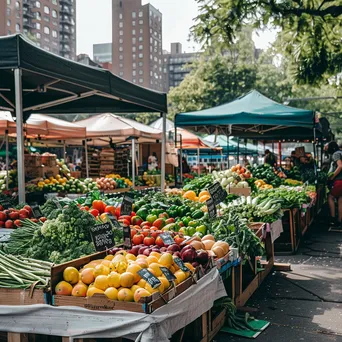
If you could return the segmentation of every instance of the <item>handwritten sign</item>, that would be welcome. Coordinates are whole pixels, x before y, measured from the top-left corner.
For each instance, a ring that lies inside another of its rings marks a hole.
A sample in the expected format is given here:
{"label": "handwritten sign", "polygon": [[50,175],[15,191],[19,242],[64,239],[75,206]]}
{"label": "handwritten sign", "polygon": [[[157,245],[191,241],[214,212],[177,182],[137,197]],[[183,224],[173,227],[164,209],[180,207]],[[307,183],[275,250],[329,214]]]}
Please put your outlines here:
{"label": "handwritten sign", "polygon": [[160,286],[161,285],[161,281],[149,271],[148,270],[143,268],[137,272],[141,278],[142,278],[154,289]]}
{"label": "handwritten sign", "polygon": [[112,224],[115,229],[121,229],[122,227],[118,221],[117,221],[116,217],[111,214],[112,213],[107,213],[107,217],[108,217]]}
{"label": "handwritten sign", "polygon": [[131,237],[131,231],[130,226],[124,226],[123,229],[124,245],[124,247],[129,248],[133,247],[132,246]]}
{"label": "handwritten sign", "polygon": [[174,261],[183,272],[188,272],[191,270],[186,266],[185,266],[184,262],[179,258],[174,258]]}
{"label": "handwritten sign", "polygon": [[175,280],[177,279],[171,271],[166,267],[161,266],[160,269],[163,273],[167,279],[170,283]]}
{"label": "handwritten sign", "polygon": [[103,251],[108,249],[114,247],[115,244],[114,239],[114,235],[113,233],[111,224],[107,223],[103,223],[105,224],[93,225],[95,226],[90,227],[90,231],[91,235],[96,251]]}
{"label": "handwritten sign", "polygon": [[215,205],[217,205],[225,200],[227,196],[227,193],[218,182],[215,182],[214,184],[208,187],[208,190],[212,199],[213,199]]}
{"label": "handwritten sign", "polygon": [[206,206],[207,204],[209,218],[213,219],[216,218],[217,214],[217,211],[216,206],[213,199],[211,198],[209,198],[206,202]]}
{"label": "handwritten sign", "polygon": [[165,245],[171,245],[175,243],[174,239],[172,237],[169,232],[165,232],[161,234],[160,235],[160,236],[163,241]]}
{"label": "handwritten sign", "polygon": [[126,194],[123,199],[121,206],[120,212],[121,216],[127,215],[131,215],[134,199],[133,197],[128,194]]}
{"label": "handwritten sign", "polygon": [[31,205],[32,213],[34,217],[34,218],[38,219],[44,216],[38,204],[36,203]]}

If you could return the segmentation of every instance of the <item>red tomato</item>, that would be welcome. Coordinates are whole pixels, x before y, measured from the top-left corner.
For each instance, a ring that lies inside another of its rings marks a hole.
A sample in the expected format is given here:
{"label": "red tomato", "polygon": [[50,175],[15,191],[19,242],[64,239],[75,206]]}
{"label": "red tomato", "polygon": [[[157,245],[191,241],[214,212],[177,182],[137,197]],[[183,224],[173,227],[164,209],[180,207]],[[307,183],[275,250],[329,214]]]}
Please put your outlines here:
{"label": "red tomato", "polygon": [[115,215],[117,218],[120,217],[121,210],[121,206],[117,207],[116,206]]}
{"label": "red tomato", "polygon": [[149,226],[150,228],[151,224],[151,223],[147,221],[143,221],[140,225],[141,227],[145,226]]}
{"label": "red tomato", "polygon": [[132,243],[135,245],[138,245],[143,243],[145,237],[143,237],[145,236],[139,233],[137,233],[137,235],[136,233],[132,239]]}
{"label": "red tomato", "polygon": [[90,207],[89,209],[89,206],[84,206],[85,210],[88,211],[89,211]]}
{"label": "red tomato", "polygon": [[136,214],[134,211],[133,211],[132,211],[130,216],[132,217],[137,215]]}
{"label": "red tomato", "polygon": [[92,209],[88,212],[91,214],[95,217],[99,216],[99,211],[96,209]]}
{"label": "red tomato", "polygon": [[2,212],[0,212],[0,221],[4,221],[4,223],[7,219],[7,217],[6,213]]}
{"label": "red tomato", "polygon": [[164,245],[163,241],[160,236],[158,236],[155,241],[155,244],[160,247],[164,247]]}
{"label": "red tomato", "polygon": [[141,229],[150,229],[151,227],[147,225],[143,225],[145,226],[141,226]]}
{"label": "red tomato", "polygon": [[185,239],[181,237],[178,235],[174,238],[175,243],[179,245],[185,240]]}
{"label": "red tomato", "polygon": [[86,211],[85,207],[81,206],[79,209],[83,211]]}
{"label": "red tomato", "polygon": [[155,231],[151,231],[150,234],[155,240],[159,235],[160,233],[159,234],[157,230],[153,230]]}
{"label": "red tomato", "polygon": [[130,226],[130,221],[126,219],[120,219],[117,221],[121,223],[125,226]]}
{"label": "red tomato", "polygon": [[42,221],[40,222],[44,222],[48,219],[46,217],[42,217],[38,220]]}
{"label": "red tomato", "polygon": [[125,220],[123,219],[130,221],[131,223],[131,217],[128,215],[123,215],[118,218],[120,220]]}
{"label": "red tomato", "polygon": [[31,207],[28,205],[26,205],[22,208],[25,209],[29,212],[29,217],[33,217],[31,216],[33,215]]}
{"label": "red tomato", "polygon": [[155,230],[159,230],[159,228],[153,225],[154,226],[150,227],[150,230],[157,231]]}
{"label": "red tomato", "polygon": [[169,215],[165,212],[160,214],[159,213],[159,218],[163,218],[168,219],[169,217]]}
{"label": "red tomato", "polygon": [[99,213],[103,213],[105,209],[106,206],[103,201],[99,200],[94,200],[96,201],[93,201],[92,205],[93,209],[99,210],[98,211]]}
{"label": "red tomato", "polygon": [[165,221],[166,225],[167,225],[171,223],[174,223],[175,221],[175,219],[173,218],[169,218]]}
{"label": "red tomato", "polygon": [[116,210],[117,209],[113,206],[106,206],[104,212],[106,213],[110,213],[114,216],[115,216]]}
{"label": "red tomato", "polygon": [[1,204],[0,206],[0,211],[3,211],[4,209],[4,208]]}
{"label": "red tomato", "polygon": [[142,234],[146,237],[149,235],[150,231],[149,229],[143,229],[142,232]]}
{"label": "red tomato", "polygon": [[137,230],[135,228],[131,228],[131,239],[137,234]]}
{"label": "red tomato", "polygon": [[153,222],[153,226],[155,226],[159,229],[163,228],[166,224],[165,223],[165,219],[163,218],[159,218]]}
{"label": "red tomato", "polygon": [[144,245],[149,246],[154,245],[155,241],[155,240],[152,236],[148,236],[146,237],[145,237],[143,241]]}

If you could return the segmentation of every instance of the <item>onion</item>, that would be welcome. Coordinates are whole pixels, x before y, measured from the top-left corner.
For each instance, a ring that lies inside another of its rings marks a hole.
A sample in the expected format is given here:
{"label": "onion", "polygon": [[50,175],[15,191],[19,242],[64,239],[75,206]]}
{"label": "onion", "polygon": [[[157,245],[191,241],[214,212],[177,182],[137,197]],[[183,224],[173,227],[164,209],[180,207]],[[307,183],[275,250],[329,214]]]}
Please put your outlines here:
{"label": "onion", "polygon": [[197,251],[196,261],[201,264],[203,265],[207,263],[209,259],[208,253],[207,252],[203,250],[198,250],[200,251]]}

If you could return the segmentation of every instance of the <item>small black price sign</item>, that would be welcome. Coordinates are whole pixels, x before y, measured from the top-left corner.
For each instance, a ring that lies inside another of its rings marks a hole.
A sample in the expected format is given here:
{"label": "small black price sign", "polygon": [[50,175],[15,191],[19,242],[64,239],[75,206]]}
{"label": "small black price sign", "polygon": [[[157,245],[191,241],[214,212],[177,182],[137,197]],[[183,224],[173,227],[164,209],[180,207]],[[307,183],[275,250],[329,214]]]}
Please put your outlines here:
{"label": "small black price sign", "polygon": [[137,272],[141,278],[142,278],[154,289],[160,286],[161,285],[161,281],[149,271],[148,270],[143,268]]}
{"label": "small black price sign", "polygon": [[171,271],[166,267],[161,266],[160,269],[163,273],[167,279],[170,283],[177,279]]}
{"label": "small black price sign", "polygon": [[127,215],[131,215],[134,199],[133,197],[128,194],[126,194],[123,199],[121,206],[120,213],[121,216]]}
{"label": "small black price sign", "polygon": [[144,174],[144,167],[138,167],[138,176],[143,176]]}
{"label": "small black price sign", "polygon": [[31,205],[32,213],[34,218],[38,219],[44,216],[38,204],[36,203]]}
{"label": "small black price sign", "polygon": [[161,233],[160,236],[163,241],[165,245],[171,245],[175,243],[174,239],[172,237],[168,232],[163,232],[165,233]]}
{"label": "small black price sign", "polygon": [[124,247],[129,248],[133,247],[132,246],[131,239],[131,231],[130,226],[125,226],[124,225],[123,230]]}
{"label": "small black price sign", "polygon": [[102,251],[106,250],[115,246],[114,236],[111,224],[109,223],[105,223],[103,224],[95,225],[91,227],[90,226],[90,231],[91,235],[96,251]]}
{"label": "small black price sign", "polygon": [[217,214],[217,211],[216,206],[213,199],[211,198],[209,198],[206,202],[206,206],[207,204],[209,218],[213,219],[216,218]]}
{"label": "small black price sign", "polygon": [[186,267],[184,263],[180,258],[176,257],[178,258],[174,258],[174,261],[183,272],[189,272],[190,270],[187,266]]}
{"label": "small black price sign", "polygon": [[115,229],[121,229],[122,227],[118,221],[117,221],[116,217],[111,214],[112,213],[107,213],[107,215],[113,225]]}
{"label": "small black price sign", "polygon": [[222,202],[226,199],[227,195],[227,193],[218,182],[215,182],[214,184],[208,187],[208,190],[212,199],[213,199],[215,205],[216,205]]}

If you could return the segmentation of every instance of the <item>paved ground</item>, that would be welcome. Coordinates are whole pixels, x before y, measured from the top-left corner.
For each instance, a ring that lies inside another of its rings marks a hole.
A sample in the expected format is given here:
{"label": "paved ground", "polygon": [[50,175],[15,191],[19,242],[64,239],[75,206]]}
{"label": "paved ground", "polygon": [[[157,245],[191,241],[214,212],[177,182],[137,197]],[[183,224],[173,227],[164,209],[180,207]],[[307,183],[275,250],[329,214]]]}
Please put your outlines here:
{"label": "paved ground", "polygon": [[[270,321],[271,325],[257,338],[257,342],[289,342],[296,341],[315,342],[342,341],[342,233],[329,232],[325,224],[328,216],[322,215],[302,242],[299,250],[296,255],[284,257],[276,257],[276,262],[288,262],[292,264],[292,272],[275,272],[268,277],[246,305],[250,307],[258,308],[258,318]],[[214,339],[218,342],[228,341],[237,342],[246,341],[246,339],[238,338],[221,333]]]}

